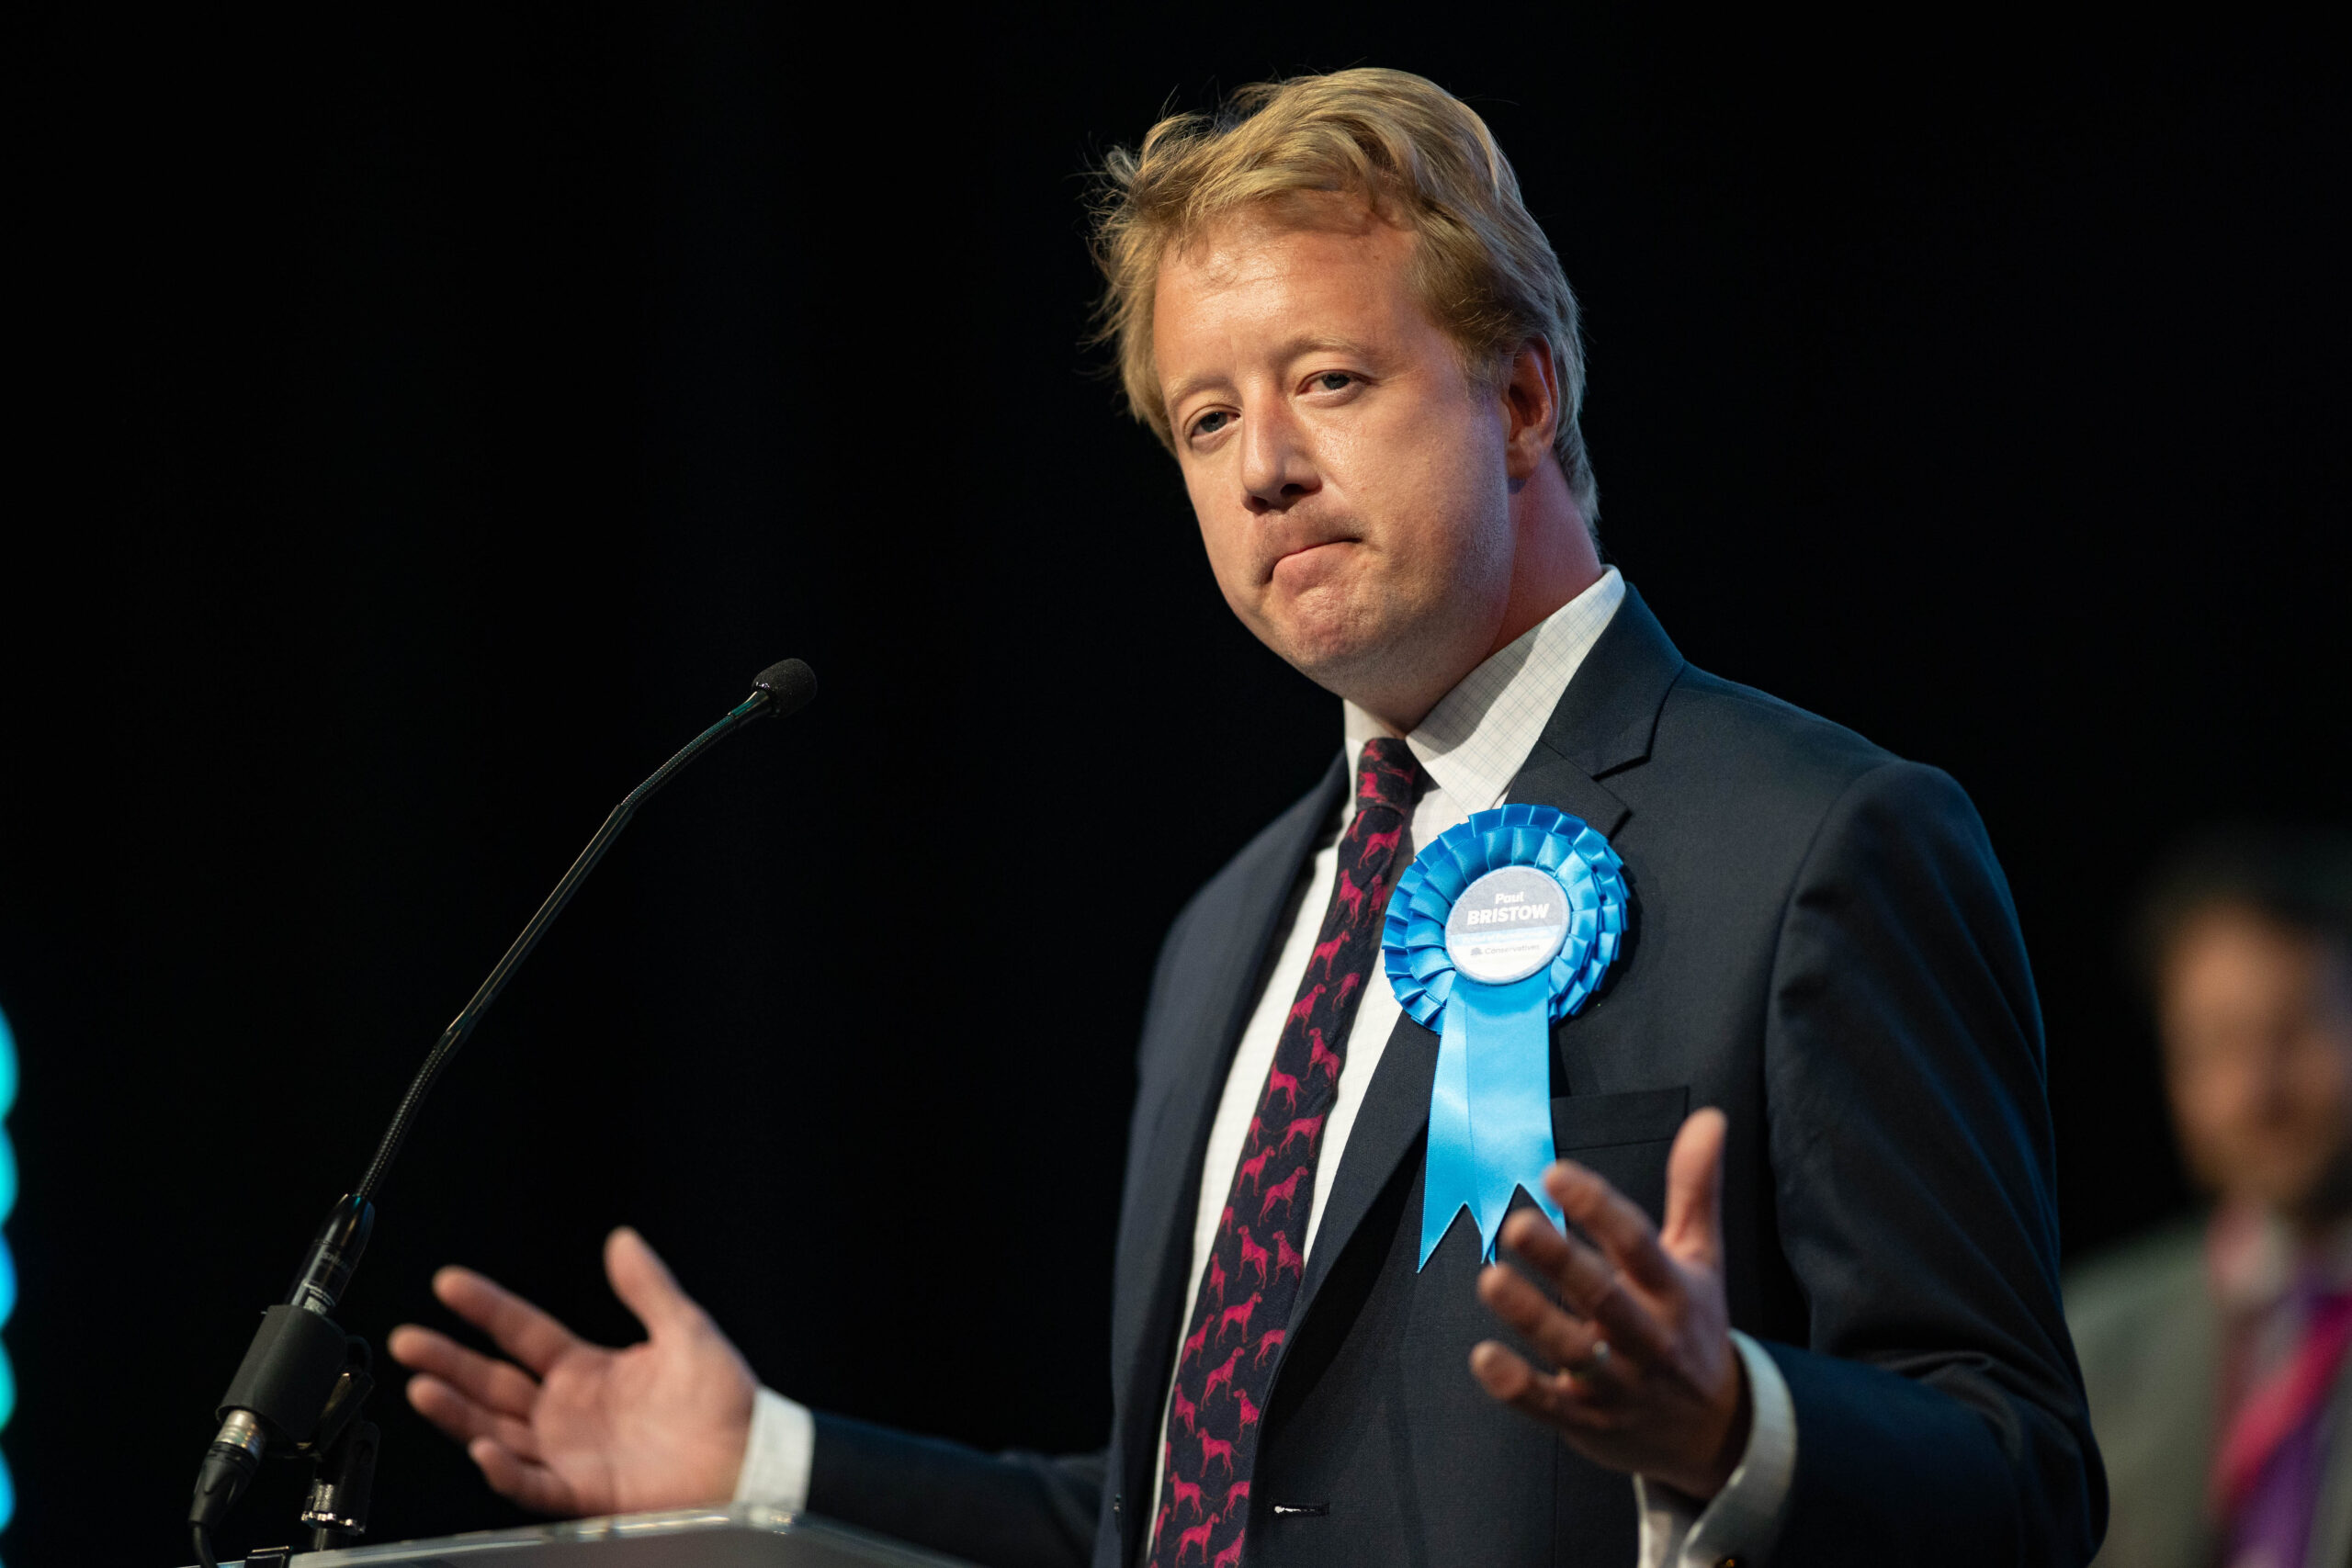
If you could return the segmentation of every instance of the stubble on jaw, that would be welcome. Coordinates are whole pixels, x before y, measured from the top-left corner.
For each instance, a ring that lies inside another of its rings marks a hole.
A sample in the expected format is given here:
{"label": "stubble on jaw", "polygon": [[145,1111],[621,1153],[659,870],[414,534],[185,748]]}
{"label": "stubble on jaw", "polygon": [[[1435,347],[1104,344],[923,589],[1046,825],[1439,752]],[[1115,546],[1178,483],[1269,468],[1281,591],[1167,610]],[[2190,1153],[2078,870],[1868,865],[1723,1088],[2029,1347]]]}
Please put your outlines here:
{"label": "stubble on jaw", "polygon": [[1490,579],[1509,580],[1508,541],[1495,529],[1485,542],[1465,541],[1445,581],[1429,581],[1424,573],[1400,579],[1395,566],[1377,560],[1377,547],[1361,542],[1346,547],[1376,558],[1349,563],[1347,571],[1296,596],[1283,611],[1244,613],[1253,631],[1289,664],[1327,690],[1378,711],[1380,694],[1420,687],[1439,677],[1458,676],[1460,665],[1492,640],[1499,594],[1479,590]]}

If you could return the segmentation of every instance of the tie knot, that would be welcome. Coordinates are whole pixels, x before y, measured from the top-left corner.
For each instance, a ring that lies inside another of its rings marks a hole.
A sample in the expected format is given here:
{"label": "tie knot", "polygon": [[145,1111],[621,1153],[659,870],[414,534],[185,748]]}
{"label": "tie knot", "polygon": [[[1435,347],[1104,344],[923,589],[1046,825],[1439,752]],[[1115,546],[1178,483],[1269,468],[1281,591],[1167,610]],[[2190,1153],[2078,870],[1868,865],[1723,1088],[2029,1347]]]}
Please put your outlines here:
{"label": "tie knot", "polygon": [[1358,811],[1379,806],[1408,815],[1428,777],[1404,739],[1381,735],[1365,741],[1358,765],[1356,796]]}

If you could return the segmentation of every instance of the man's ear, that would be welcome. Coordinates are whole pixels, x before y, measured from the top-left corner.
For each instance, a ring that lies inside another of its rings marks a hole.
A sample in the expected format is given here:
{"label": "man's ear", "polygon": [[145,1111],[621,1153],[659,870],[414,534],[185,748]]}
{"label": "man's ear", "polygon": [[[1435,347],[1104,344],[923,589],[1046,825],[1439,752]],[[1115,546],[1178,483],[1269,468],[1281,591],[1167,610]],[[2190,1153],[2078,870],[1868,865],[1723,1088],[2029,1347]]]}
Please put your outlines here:
{"label": "man's ear", "polygon": [[1550,346],[1544,341],[1531,338],[1522,342],[1503,367],[1498,389],[1506,417],[1507,473],[1512,480],[1522,480],[1535,473],[1543,463],[1550,461],[1559,417],[1557,374]]}

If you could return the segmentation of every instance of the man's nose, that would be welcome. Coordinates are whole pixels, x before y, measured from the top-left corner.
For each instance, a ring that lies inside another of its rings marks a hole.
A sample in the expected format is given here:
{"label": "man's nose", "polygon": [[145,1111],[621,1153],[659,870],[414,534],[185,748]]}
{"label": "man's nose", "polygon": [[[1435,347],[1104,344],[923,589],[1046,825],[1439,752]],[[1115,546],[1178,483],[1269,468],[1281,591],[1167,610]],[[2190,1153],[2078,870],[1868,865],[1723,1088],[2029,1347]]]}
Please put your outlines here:
{"label": "man's nose", "polygon": [[1271,411],[1250,411],[1243,417],[1241,474],[1250,510],[1255,513],[1279,513],[1320,489],[1320,476],[1305,433],[1282,407],[1277,406]]}

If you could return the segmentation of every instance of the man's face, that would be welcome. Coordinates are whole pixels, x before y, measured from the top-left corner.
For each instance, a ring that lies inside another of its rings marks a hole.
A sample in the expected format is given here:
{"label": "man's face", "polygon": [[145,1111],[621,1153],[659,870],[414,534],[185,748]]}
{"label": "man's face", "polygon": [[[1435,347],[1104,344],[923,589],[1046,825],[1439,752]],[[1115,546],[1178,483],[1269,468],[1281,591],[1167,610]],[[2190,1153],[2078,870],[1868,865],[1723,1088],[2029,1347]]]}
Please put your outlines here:
{"label": "man's face", "polygon": [[1231,609],[1272,649],[1319,683],[1389,716],[1383,696],[1458,679],[1491,649],[1510,593],[1513,553],[1506,463],[1508,419],[1501,395],[1474,384],[1450,339],[1428,316],[1408,283],[1416,236],[1374,218],[1349,197],[1312,196],[1281,207],[1244,209],[1164,259],[1155,297],[1153,345],[1182,469],[1215,575]]}
{"label": "man's face", "polygon": [[2344,954],[2312,936],[2290,930],[2249,909],[2223,905],[2199,916],[2177,940],[2160,983],[2161,1022],[2171,1099],[2185,1150],[2198,1176],[2222,1194],[2299,1217],[2326,1217],[2352,1197],[2345,1189],[2352,1173],[2352,976]]}

